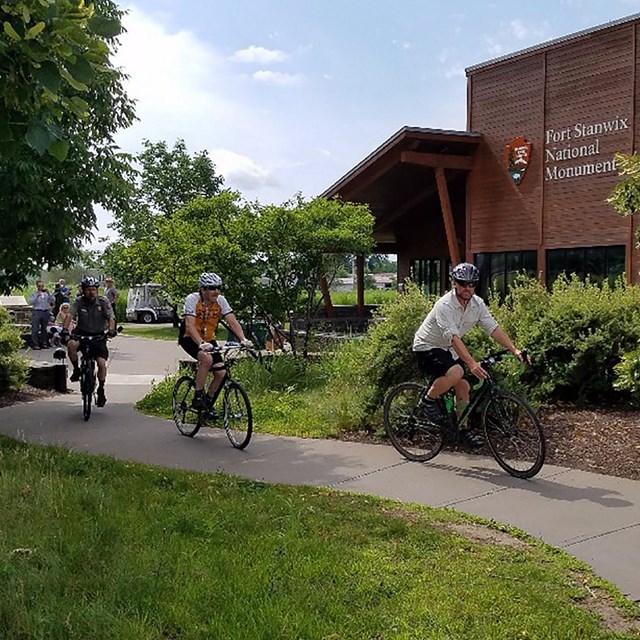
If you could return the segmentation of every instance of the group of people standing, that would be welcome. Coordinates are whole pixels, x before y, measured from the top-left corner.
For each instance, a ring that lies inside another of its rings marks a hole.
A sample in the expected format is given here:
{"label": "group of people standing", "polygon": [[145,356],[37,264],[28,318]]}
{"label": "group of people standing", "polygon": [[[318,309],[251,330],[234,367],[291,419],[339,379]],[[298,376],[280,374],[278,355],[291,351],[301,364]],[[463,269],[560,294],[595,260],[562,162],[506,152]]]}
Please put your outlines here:
{"label": "group of people standing", "polygon": [[[35,350],[46,349],[60,345],[60,333],[65,323],[66,318],[70,315],[75,317],[73,306],[75,302],[82,294],[82,288],[80,284],[75,295],[62,277],[55,285],[53,292],[49,291],[41,278],[36,281],[36,290],[29,295],[29,303],[32,307],[31,328],[31,348]],[[113,278],[109,277],[104,279],[104,295],[114,308],[119,295],[119,291],[115,288]]]}

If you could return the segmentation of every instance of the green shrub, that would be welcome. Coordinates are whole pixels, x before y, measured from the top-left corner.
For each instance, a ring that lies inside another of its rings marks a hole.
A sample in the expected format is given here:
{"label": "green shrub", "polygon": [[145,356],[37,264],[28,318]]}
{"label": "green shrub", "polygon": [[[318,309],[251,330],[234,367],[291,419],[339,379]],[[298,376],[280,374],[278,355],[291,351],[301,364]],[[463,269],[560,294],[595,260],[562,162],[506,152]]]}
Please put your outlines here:
{"label": "green shrub", "polygon": [[12,388],[20,388],[25,382],[27,378],[28,368],[28,362],[18,353],[22,343],[19,329],[12,324],[10,316],[6,309],[0,307],[0,391],[4,391]]}
{"label": "green shrub", "polygon": [[629,392],[631,401],[635,406],[640,406],[640,348],[623,355],[621,361],[613,367],[616,377],[613,384],[614,388],[620,391],[624,391]]}
{"label": "green shrub", "polygon": [[427,299],[415,284],[408,282],[403,293],[380,306],[375,315],[375,321],[364,339],[341,345],[338,349],[335,361],[331,365],[334,371],[333,376],[342,384],[354,385],[360,389],[364,406],[367,412],[372,412],[381,405],[384,396],[389,387],[403,380],[414,378],[420,376],[412,350],[412,345],[414,333],[432,306],[433,300]]}
{"label": "green shrub", "polygon": [[615,368],[624,354],[636,348],[640,337],[640,288],[617,283],[613,288],[605,282],[602,286],[589,282],[582,282],[575,276],[571,278],[559,278],[550,292],[535,281],[523,279],[514,284],[503,305],[492,305],[492,311],[501,325],[521,348],[527,346],[534,364],[524,372],[522,379],[532,391],[535,398],[546,401],[559,399],[581,402],[593,402],[610,401],[621,396],[614,390]]}

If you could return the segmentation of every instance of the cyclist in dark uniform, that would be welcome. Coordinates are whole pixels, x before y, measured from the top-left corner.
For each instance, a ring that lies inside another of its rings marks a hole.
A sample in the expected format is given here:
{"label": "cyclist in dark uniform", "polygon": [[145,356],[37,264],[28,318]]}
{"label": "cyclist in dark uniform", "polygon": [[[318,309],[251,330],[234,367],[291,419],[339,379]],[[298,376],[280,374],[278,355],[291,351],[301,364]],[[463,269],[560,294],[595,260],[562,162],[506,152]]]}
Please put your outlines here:
{"label": "cyclist in dark uniform", "polygon": [[[74,335],[85,336],[103,335],[106,330],[108,338],[117,335],[115,324],[115,316],[108,298],[98,295],[99,280],[88,276],[81,281],[81,295],[76,298],[63,325],[63,335],[68,336],[69,329],[71,322],[75,321]],[[106,404],[106,397],[104,387],[106,381],[107,371],[106,363],[109,355],[106,340],[96,340],[91,343],[91,347],[95,356],[98,369],[98,386],[96,404],[99,408]],[[73,371],[70,380],[74,382],[80,380],[80,369],[78,363],[78,341],[69,338],[67,345],[69,358],[73,367]]]}
{"label": "cyclist in dark uniform", "polygon": [[220,319],[224,317],[226,323],[243,346],[252,346],[252,342],[246,339],[242,328],[225,297],[221,295],[222,279],[214,272],[203,272],[199,279],[199,291],[191,294],[184,301],[184,317],[180,326],[178,343],[187,353],[198,361],[198,370],[195,377],[195,394],[192,405],[196,410],[204,410],[208,405],[204,392],[204,387],[209,370],[213,370],[213,379],[208,390],[209,401],[213,397],[226,375],[221,354],[214,351],[216,330]]}

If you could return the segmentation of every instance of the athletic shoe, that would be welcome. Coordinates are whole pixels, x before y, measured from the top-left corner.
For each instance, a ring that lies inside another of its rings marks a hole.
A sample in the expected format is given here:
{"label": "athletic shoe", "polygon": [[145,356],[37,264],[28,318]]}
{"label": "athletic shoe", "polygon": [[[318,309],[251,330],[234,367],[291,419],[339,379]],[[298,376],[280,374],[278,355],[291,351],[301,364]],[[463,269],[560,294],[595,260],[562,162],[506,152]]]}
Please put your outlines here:
{"label": "athletic shoe", "polygon": [[418,417],[422,418],[434,424],[439,425],[444,423],[444,416],[437,402],[433,402],[421,401],[416,410]]}
{"label": "athletic shoe", "polygon": [[79,367],[75,367],[70,377],[70,381],[72,382],[76,382],[80,380],[81,375],[81,371]]}
{"label": "athletic shoe", "polygon": [[107,399],[106,398],[105,392],[103,387],[99,387],[97,391],[96,404],[97,407],[103,407],[106,403]]}
{"label": "athletic shoe", "polygon": [[469,447],[469,449],[474,450],[480,449],[484,444],[484,439],[479,435],[474,433],[469,430],[465,430],[460,433],[461,441]]}
{"label": "athletic shoe", "polygon": [[196,393],[192,401],[192,405],[191,405],[193,409],[199,412],[207,410],[208,404],[206,399],[203,393]]}

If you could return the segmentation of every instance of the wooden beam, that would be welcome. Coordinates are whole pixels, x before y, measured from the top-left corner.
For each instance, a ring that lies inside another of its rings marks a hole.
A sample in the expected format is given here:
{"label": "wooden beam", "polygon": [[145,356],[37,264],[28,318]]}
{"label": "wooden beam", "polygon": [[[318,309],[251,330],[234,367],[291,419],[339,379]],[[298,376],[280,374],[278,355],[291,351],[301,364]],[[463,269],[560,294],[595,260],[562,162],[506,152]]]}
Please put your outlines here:
{"label": "wooden beam", "polygon": [[354,198],[361,191],[365,189],[400,163],[400,155],[397,150],[392,150],[371,164],[365,167],[337,192],[344,201],[348,201]]}
{"label": "wooden beam", "polygon": [[393,211],[388,213],[376,220],[375,229],[378,230],[385,227],[409,211],[436,192],[436,185],[432,183],[418,193],[412,198],[401,206]]}
{"label": "wooden beam", "polygon": [[357,283],[357,317],[364,317],[364,254],[357,254],[356,259]]}
{"label": "wooden beam", "polygon": [[401,162],[436,168],[471,170],[473,165],[473,157],[456,155],[444,154],[425,153],[413,151],[404,151],[401,155]]}
{"label": "wooden beam", "polygon": [[321,290],[324,304],[326,317],[329,318],[335,317],[335,310],[332,302],[331,295],[326,275],[321,278],[320,285]]}
{"label": "wooden beam", "polygon": [[448,191],[445,173],[443,167],[437,167],[435,170],[438,189],[442,211],[449,252],[450,257],[453,265],[460,264],[460,257],[452,211]]}

